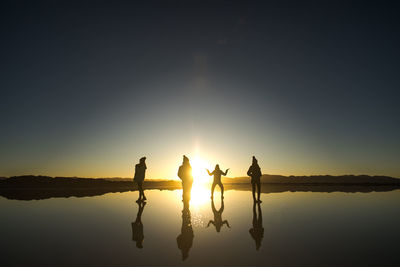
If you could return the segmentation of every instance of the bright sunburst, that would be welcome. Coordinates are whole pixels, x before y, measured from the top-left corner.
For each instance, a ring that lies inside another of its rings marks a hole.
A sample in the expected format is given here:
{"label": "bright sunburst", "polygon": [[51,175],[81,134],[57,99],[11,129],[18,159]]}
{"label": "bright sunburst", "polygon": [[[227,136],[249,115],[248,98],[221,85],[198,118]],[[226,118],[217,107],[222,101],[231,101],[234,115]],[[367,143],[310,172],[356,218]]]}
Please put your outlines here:
{"label": "bright sunburst", "polygon": [[211,182],[211,179],[206,170],[206,169],[210,169],[210,165],[206,161],[201,158],[197,156],[190,160],[190,163],[192,167],[192,172],[194,179],[194,187],[196,183],[198,185],[203,185]]}

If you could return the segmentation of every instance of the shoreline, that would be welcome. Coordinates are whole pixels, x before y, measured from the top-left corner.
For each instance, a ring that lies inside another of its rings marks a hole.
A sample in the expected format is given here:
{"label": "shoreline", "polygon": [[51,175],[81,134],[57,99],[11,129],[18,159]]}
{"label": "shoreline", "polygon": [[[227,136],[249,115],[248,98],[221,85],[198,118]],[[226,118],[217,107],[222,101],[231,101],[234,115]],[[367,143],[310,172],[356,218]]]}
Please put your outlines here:
{"label": "shoreline", "polygon": [[[116,193],[133,192],[137,191],[137,187],[129,187],[76,187],[72,188],[50,187],[42,187],[30,188],[26,187],[12,188],[0,188],[0,197],[3,197],[9,200],[41,200],[53,198],[85,197],[100,196],[109,193]],[[400,189],[400,185],[345,185],[314,185],[272,184],[263,183],[261,189],[261,193],[264,194],[291,192],[307,192],[330,193],[338,192],[347,193],[360,193],[383,192],[388,192]],[[225,191],[235,190],[240,191],[251,191],[251,184],[224,184]],[[145,186],[144,190],[180,190],[182,186]]]}
{"label": "shoreline", "polygon": [[[52,177],[44,176],[18,176],[0,180],[0,196],[10,199],[23,200],[35,200],[57,197],[79,197],[96,196],[111,193],[133,191],[137,191],[137,186],[134,184],[132,179],[122,180],[124,178],[108,178],[110,179],[92,178]],[[384,176],[368,176],[364,175],[356,176],[352,175],[338,176],[321,175],[319,176],[296,176],[263,175],[261,178],[262,187],[260,192],[265,193],[298,192],[345,192],[349,193],[364,192],[378,192],[389,191],[400,189],[400,179]],[[181,180],[153,180],[149,179],[144,182],[143,186],[145,190],[176,190],[181,188]],[[239,190],[244,191],[251,190],[250,177],[239,177],[237,178],[222,178],[225,190]],[[205,183],[206,187],[212,184]]]}

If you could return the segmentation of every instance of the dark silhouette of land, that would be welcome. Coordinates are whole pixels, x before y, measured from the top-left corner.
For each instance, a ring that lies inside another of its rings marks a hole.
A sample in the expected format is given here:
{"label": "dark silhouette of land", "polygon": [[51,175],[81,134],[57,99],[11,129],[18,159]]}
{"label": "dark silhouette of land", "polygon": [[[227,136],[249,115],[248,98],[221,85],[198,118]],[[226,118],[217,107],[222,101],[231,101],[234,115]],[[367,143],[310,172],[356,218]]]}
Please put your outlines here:
{"label": "dark silhouette of land", "polygon": [[[25,200],[44,199],[55,197],[81,197],[101,195],[107,193],[117,192],[136,191],[137,187],[133,182],[132,178],[81,178],[38,176],[26,175],[28,176],[17,176],[0,180],[0,195],[9,199]],[[370,176],[364,175],[356,176],[352,175],[334,176],[323,175],[319,176],[296,176],[262,175],[261,180],[262,185],[261,193],[275,193],[288,191],[335,192],[361,192],[388,191],[400,189],[400,179],[384,176]],[[142,188],[147,189],[173,190],[182,188],[181,181],[175,180],[146,180]],[[251,190],[250,177],[239,177],[237,178],[221,178],[226,190]]]}

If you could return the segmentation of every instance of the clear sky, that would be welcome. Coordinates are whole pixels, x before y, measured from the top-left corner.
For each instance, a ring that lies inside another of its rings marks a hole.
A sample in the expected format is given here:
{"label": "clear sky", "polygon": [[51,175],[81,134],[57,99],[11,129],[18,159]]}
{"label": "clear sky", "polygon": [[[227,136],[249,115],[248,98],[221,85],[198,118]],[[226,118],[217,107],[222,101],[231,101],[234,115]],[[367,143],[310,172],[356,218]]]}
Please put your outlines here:
{"label": "clear sky", "polygon": [[175,178],[183,153],[211,168],[218,162],[223,169],[230,168],[230,176],[244,176],[253,156],[258,157],[263,173],[291,175],[333,174],[360,174],[400,176],[400,104],[399,80],[400,44],[398,5],[382,1],[330,1],[303,2],[299,1],[150,1],[78,1],[6,1],[0,12],[2,39],[1,47],[0,176],[28,174],[59,176],[104,177],[132,177],[134,165],[140,157],[147,156],[148,178]]}

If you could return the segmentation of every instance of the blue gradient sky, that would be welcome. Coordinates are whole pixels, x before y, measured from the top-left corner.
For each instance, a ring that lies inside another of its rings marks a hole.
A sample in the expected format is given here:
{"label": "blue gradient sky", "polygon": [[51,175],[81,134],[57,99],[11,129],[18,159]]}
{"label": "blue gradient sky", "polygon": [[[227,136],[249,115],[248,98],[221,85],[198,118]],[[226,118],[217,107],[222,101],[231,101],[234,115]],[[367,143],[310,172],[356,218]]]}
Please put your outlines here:
{"label": "blue gradient sky", "polygon": [[144,3],[102,2],[96,1],[79,3],[44,1],[32,2],[10,1],[1,10],[2,40],[1,59],[0,154],[0,175],[7,176],[25,174],[96,177],[132,176],[133,166],[142,155],[148,156],[148,178],[174,178],[183,154],[204,159],[210,167],[219,162],[222,168],[231,168],[230,176],[244,176],[251,161],[251,155],[257,155],[264,173],[289,175],[330,174],[363,174],[400,176],[400,141],[399,74],[400,51],[398,5],[364,1],[337,1],[331,3],[287,1],[257,2],[227,2],[148,1]]}

